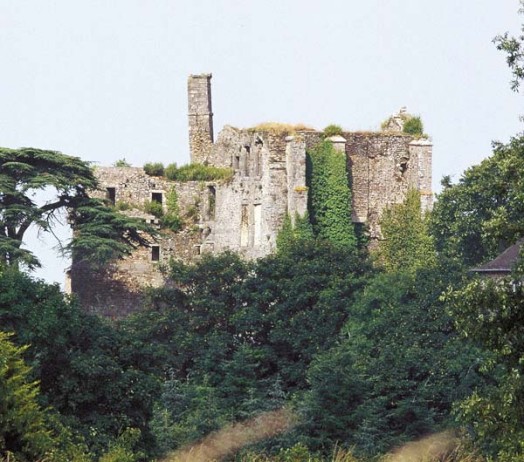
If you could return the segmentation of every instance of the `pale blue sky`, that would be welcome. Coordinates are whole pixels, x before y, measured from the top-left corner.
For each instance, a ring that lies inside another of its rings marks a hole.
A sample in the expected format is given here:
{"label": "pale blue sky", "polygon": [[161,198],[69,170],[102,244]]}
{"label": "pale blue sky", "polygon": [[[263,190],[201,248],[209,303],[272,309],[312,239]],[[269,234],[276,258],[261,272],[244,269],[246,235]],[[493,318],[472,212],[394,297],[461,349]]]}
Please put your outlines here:
{"label": "pale blue sky", "polygon": [[[244,127],[268,120],[295,123],[301,122],[320,129],[333,122],[349,130],[377,130],[381,121],[404,105],[414,114],[420,114],[434,143],[434,188],[445,173],[458,177],[463,170],[490,154],[491,140],[505,141],[521,130],[522,96],[509,90],[510,74],[502,55],[491,42],[494,35],[507,31],[519,33],[518,0],[325,0],[321,2],[301,0],[0,0],[0,145],[10,147],[30,146],[53,149],[101,164],[110,164],[123,157],[137,167],[148,161],[187,163],[188,159],[186,80],[189,73],[212,72],[215,131],[226,124]],[[48,240],[40,251],[45,267],[40,276],[62,282],[62,266],[49,256],[53,240]]]}

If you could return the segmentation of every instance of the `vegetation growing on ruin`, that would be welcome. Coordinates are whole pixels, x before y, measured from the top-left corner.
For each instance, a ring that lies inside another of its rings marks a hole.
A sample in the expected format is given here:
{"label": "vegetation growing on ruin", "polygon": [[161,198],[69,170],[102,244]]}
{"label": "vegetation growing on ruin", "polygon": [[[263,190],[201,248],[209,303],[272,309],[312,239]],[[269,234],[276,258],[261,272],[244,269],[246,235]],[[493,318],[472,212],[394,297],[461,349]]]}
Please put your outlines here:
{"label": "vegetation growing on ruin", "polygon": [[419,138],[427,138],[427,136],[424,132],[423,124],[422,120],[420,116],[414,116],[404,112],[402,112],[396,116],[392,116],[385,120],[381,125],[381,129],[387,132],[390,125],[396,117],[401,117],[403,126],[402,129],[402,133],[413,136]]}
{"label": "vegetation growing on ruin", "polygon": [[415,136],[423,136],[424,132],[423,124],[420,116],[414,116],[409,118],[404,122],[403,131],[404,133]]}
{"label": "vegetation growing on ruin", "polygon": [[163,176],[172,181],[188,182],[189,181],[227,181],[231,180],[234,174],[234,170],[230,168],[199,164],[195,163],[179,166],[175,163],[170,164],[164,168],[163,163],[150,163],[144,165],[144,170],[146,174],[153,176]]}
{"label": "vegetation growing on ruin", "polygon": [[148,200],[144,202],[143,207],[144,211],[149,214],[153,215],[157,218],[160,218],[164,216],[163,206],[160,202]]}
{"label": "vegetation growing on ruin", "polygon": [[308,208],[315,235],[319,238],[347,248],[354,248],[356,244],[356,238],[351,216],[351,193],[345,153],[336,151],[331,142],[326,140],[307,152],[307,169],[306,174],[309,191],[309,201]]}
{"label": "vegetation growing on ruin", "polygon": [[324,136],[327,137],[338,136],[342,136],[343,132],[343,130],[341,126],[335,124],[331,124],[324,128]]}
{"label": "vegetation growing on ruin", "polygon": [[145,163],[143,167],[146,174],[152,176],[163,176],[164,174],[164,165],[161,163]]}
{"label": "vegetation growing on ruin", "polygon": [[172,164],[165,168],[165,173],[166,177],[171,180],[184,182],[189,181],[229,181],[234,176],[234,170],[230,168],[193,163],[177,167],[177,164]]}
{"label": "vegetation growing on ruin", "polygon": [[383,211],[381,223],[382,240],[376,254],[379,262],[389,273],[401,270],[408,272],[414,272],[420,268],[430,267],[436,264],[436,256],[434,238],[429,234],[428,223],[428,217],[422,213],[420,195],[419,191],[413,189],[408,192],[404,203],[392,205]]}
{"label": "vegetation growing on ruin", "polygon": [[314,239],[313,231],[308,214],[307,213],[303,216],[296,214],[293,222],[288,213],[286,216],[282,227],[277,236],[277,248],[279,252],[285,252],[296,246],[297,242],[306,242]]}
{"label": "vegetation growing on ruin", "polygon": [[314,131],[314,128],[301,123],[295,124],[291,124],[276,122],[263,122],[247,129],[254,132],[269,132],[281,136],[292,135],[298,132],[305,131]]}
{"label": "vegetation growing on ruin", "polygon": [[166,227],[175,232],[180,230],[182,226],[182,220],[180,216],[180,212],[178,202],[178,197],[175,188],[172,188],[166,195],[166,205],[167,209],[166,213],[162,216],[162,225]]}
{"label": "vegetation growing on ruin", "polygon": [[133,166],[124,158],[123,158],[114,162],[113,166],[119,168],[125,168]]}

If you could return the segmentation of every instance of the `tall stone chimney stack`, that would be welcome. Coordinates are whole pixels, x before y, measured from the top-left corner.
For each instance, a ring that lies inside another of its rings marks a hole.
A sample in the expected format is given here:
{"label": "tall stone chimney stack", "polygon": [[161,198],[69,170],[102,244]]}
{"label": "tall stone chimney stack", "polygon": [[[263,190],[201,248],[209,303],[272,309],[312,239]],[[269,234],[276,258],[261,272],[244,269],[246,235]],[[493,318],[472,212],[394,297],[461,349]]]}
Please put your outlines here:
{"label": "tall stone chimney stack", "polygon": [[188,79],[188,106],[190,155],[192,163],[208,163],[212,152],[212,147],[214,142],[213,127],[213,119],[211,93],[211,74],[202,74],[198,75],[190,75]]}

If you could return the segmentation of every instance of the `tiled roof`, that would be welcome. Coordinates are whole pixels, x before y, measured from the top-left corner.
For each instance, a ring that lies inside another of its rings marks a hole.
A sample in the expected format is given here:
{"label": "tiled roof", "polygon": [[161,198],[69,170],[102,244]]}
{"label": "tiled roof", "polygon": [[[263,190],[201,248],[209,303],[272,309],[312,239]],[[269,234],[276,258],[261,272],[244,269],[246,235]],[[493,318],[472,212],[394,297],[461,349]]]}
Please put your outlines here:
{"label": "tiled roof", "polygon": [[519,258],[521,248],[524,244],[524,237],[516,243],[505,250],[499,255],[494,259],[483,265],[477,268],[474,268],[470,271],[477,272],[491,272],[510,273],[517,262]]}

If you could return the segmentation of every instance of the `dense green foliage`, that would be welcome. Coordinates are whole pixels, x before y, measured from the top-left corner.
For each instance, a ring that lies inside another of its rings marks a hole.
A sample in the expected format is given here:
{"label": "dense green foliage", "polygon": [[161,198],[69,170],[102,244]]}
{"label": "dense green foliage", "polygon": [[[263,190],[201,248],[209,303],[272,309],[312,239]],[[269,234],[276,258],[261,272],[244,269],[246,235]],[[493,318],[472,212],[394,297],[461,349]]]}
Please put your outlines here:
{"label": "dense green foliage", "polygon": [[477,443],[483,450],[504,462],[524,460],[524,288],[522,284],[522,273],[517,273],[516,281],[509,278],[503,281],[483,280],[474,280],[460,289],[448,294],[452,313],[459,329],[464,335],[476,341],[486,349],[489,354],[482,363],[483,373],[490,377],[489,386],[477,391],[460,403],[459,411],[462,422],[469,425]]}
{"label": "dense green foliage", "polygon": [[285,251],[252,264],[241,261],[236,255],[226,254],[219,257],[206,257],[194,266],[176,264],[172,267],[170,284],[181,288],[152,291],[150,309],[126,321],[125,330],[141,341],[144,348],[152,343],[157,345],[158,367],[170,369],[170,378],[165,384],[152,424],[163,449],[173,449],[229,422],[253,416],[260,412],[280,407],[286,402],[286,398],[307,388],[306,373],[308,365],[317,354],[333,346],[341,327],[347,319],[347,307],[353,300],[357,291],[364,285],[369,267],[358,255],[327,244],[319,244],[312,241],[298,241]]}
{"label": "dense green foliage", "polygon": [[17,347],[10,342],[8,335],[0,331],[0,457],[7,456],[9,452],[16,460],[35,460],[43,457],[51,451],[53,441],[47,425],[45,413],[37,402],[38,388],[36,383],[31,381],[29,368],[24,362],[22,356],[24,348]]}
{"label": "dense green foliage", "polygon": [[[136,246],[146,244],[147,240],[141,231],[151,231],[140,221],[121,216],[105,205],[103,201],[88,198],[88,190],[97,188],[97,182],[90,166],[79,158],[68,156],[57,152],[30,148],[14,149],[0,148],[0,260],[5,264],[16,266],[21,263],[30,268],[40,265],[37,259],[29,250],[20,248],[26,232],[30,226],[35,226],[44,231],[49,232],[62,213],[67,213],[68,220],[77,231],[68,245],[63,247],[64,251],[72,253],[78,260],[100,263],[123,256]],[[34,193],[45,191],[53,193],[53,197],[41,206],[35,203]]]}
{"label": "dense green foliage", "polygon": [[477,165],[466,170],[457,184],[451,185],[448,178],[444,180],[444,188],[435,205],[430,224],[437,248],[442,254],[462,261],[467,265],[475,265],[493,258],[505,248],[514,243],[520,237],[524,235],[524,154],[524,134],[511,139],[508,144],[494,143],[493,155]]}
{"label": "dense green foliage", "polygon": [[164,165],[161,163],[145,163],[143,167],[146,174],[152,176],[163,176],[164,174]]}
{"label": "dense green foliage", "polygon": [[39,380],[42,394],[46,405],[51,405],[60,413],[63,422],[81,434],[92,449],[97,453],[108,447],[109,442],[127,428],[133,427],[142,430],[142,446],[151,446],[147,423],[152,413],[153,399],[159,389],[158,378],[145,373],[149,367],[149,349],[134,350],[132,340],[99,319],[81,312],[78,307],[65,299],[57,287],[34,281],[17,271],[8,271],[0,274],[0,324],[3,329],[14,332],[12,341],[19,345],[31,345],[24,355],[28,364],[32,366],[34,377]]}
{"label": "dense green foliage", "polygon": [[401,272],[379,275],[373,279],[350,309],[350,315],[337,345],[326,353],[317,357],[309,371],[310,388],[302,405],[305,416],[302,433],[309,437],[309,446],[330,448],[339,441],[361,453],[374,454],[386,451],[399,444],[453,425],[450,413],[453,402],[468,395],[479,382],[474,366],[478,353],[458,337],[439,297],[449,284],[460,280],[459,274],[446,267],[419,271],[414,275]]}
{"label": "dense green foliage", "polygon": [[404,203],[393,205],[384,211],[381,221],[381,230],[383,239],[377,252],[380,264],[389,272],[403,271],[408,272],[413,272],[420,268],[435,266],[436,260],[436,254],[432,236],[429,235],[427,218],[422,212],[421,208],[420,193],[415,190],[410,190]]}
{"label": "dense green foliage", "polygon": [[277,248],[279,252],[284,252],[289,251],[296,247],[297,243],[304,241],[304,242],[312,240],[314,237],[312,227],[309,219],[309,215],[307,213],[303,216],[296,215],[293,223],[290,216],[286,215],[282,228],[277,236]]}
{"label": "dense green foliage", "polygon": [[351,216],[351,192],[349,184],[345,154],[335,150],[331,142],[326,140],[307,153],[307,181],[309,189],[309,204],[308,208],[315,235],[336,245],[350,249],[356,248],[356,238]]}

